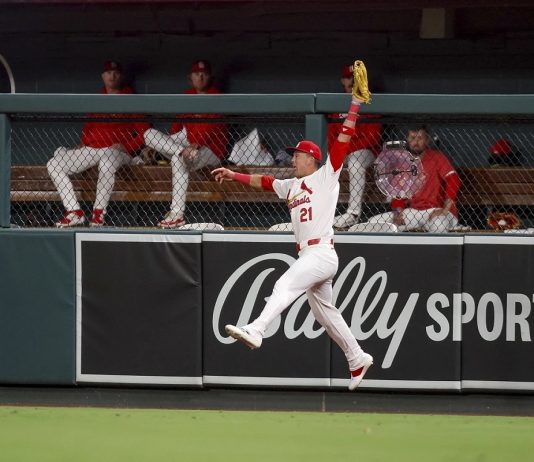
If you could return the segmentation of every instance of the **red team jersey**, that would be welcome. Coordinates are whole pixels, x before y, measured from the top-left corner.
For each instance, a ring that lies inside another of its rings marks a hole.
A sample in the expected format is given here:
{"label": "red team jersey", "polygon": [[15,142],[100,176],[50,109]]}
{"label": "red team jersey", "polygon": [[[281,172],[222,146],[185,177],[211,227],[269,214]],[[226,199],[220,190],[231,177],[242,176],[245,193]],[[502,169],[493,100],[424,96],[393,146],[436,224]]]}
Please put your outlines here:
{"label": "red team jersey", "polygon": [[[421,159],[423,170],[425,176],[423,186],[409,201],[399,200],[392,201],[392,208],[403,208],[408,207],[420,210],[435,208],[442,208],[446,199],[449,198],[455,202],[460,185],[460,181],[456,171],[448,159],[441,151],[435,150],[426,150]],[[455,203],[450,210],[453,215],[458,216],[458,212]]]}
{"label": "red team jersey", "polygon": [[[186,122],[188,123],[174,122],[171,127],[171,133],[174,134],[181,131],[185,126],[187,133],[188,142],[208,147],[218,158],[223,159],[226,153],[227,137],[227,128],[225,124],[219,123],[197,122]],[[216,118],[222,117],[217,114],[185,114],[180,116],[186,118],[199,118],[203,119]],[[220,94],[221,92],[216,88],[212,86],[206,90],[206,94]],[[186,90],[185,94],[199,94],[195,88]]]}
{"label": "red team jersey", "polygon": [[[81,140],[83,145],[94,148],[103,148],[112,146],[114,144],[121,144],[131,154],[141,147],[144,143],[143,134],[150,126],[148,123],[140,122],[130,122],[124,119],[133,118],[142,118],[143,116],[139,114],[89,114],[88,117],[96,118],[117,119],[122,119],[121,121],[87,122],[83,127]],[[120,94],[133,94],[132,87],[125,86],[120,90]],[[108,94],[104,87],[101,92],[103,94]]]}

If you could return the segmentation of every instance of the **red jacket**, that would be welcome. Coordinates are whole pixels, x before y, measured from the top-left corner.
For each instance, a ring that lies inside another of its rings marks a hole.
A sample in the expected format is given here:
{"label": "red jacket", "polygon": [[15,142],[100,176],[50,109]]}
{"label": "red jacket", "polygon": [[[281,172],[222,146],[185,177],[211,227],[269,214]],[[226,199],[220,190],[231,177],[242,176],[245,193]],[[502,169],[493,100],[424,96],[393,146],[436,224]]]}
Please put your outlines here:
{"label": "red jacket", "polygon": [[392,201],[391,206],[394,209],[403,209],[408,207],[420,210],[424,210],[434,208],[443,208],[446,199],[451,199],[453,202],[450,212],[457,217],[458,213],[455,203],[457,195],[461,185],[461,182],[456,171],[448,159],[441,151],[427,149],[421,159],[424,178],[424,182],[421,188],[413,196],[410,200],[401,200],[397,199]]}
{"label": "red jacket", "polygon": [[[348,153],[351,153],[363,149],[370,149],[375,155],[380,152],[381,144],[381,133],[382,127],[380,123],[357,123],[355,129],[355,133],[352,137],[349,144]],[[328,151],[330,152],[337,138],[342,126],[342,123],[328,123]],[[345,118],[347,114],[331,114],[329,117],[334,119]],[[373,114],[375,115],[366,115],[365,118],[378,118],[381,116]]]}
{"label": "red jacket", "polygon": [[[227,126],[222,123],[194,122],[180,123],[182,122],[174,122],[171,127],[171,133],[175,134],[180,131],[185,127],[187,132],[187,138],[189,142],[207,147],[222,160],[226,154],[227,138]],[[215,118],[220,118],[222,115],[214,114],[185,114],[176,116],[182,118],[200,118],[204,119]],[[220,94],[221,92],[216,88],[212,86],[205,92],[209,94]],[[184,92],[187,94],[199,94],[196,89],[192,88]]]}
{"label": "red jacket", "polygon": [[[121,119],[120,121],[114,122],[109,121],[97,122],[94,121],[85,123],[82,132],[81,141],[83,145],[95,148],[102,148],[111,146],[114,144],[121,144],[131,155],[144,144],[143,135],[146,130],[151,126],[147,123],[141,122],[129,122],[123,119],[134,118],[142,118],[144,115],[136,114],[88,114],[88,117],[94,118],[115,119]],[[125,86],[120,90],[120,94],[132,94],[133,90],[129,86]],[[108,94],[104,87],[101,91],[102,94]]]}

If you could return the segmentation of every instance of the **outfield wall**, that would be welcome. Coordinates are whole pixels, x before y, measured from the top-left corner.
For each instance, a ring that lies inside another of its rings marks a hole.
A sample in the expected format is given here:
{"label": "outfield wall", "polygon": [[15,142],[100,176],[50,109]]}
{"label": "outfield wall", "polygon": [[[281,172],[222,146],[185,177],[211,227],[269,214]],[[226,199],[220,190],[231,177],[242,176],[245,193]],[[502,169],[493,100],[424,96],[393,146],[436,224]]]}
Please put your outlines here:
{"label": "outfield wall", "polygon": [[[258,315],[276,280],[296,258],[292,235],[271,233],[119,232],[1,230],[0,235],[0,383],[70,385],[91,383],[190,386],[346,387],[348,376],[344,357],[311,316],[304,296],[297,299],[277,322],[272,325],[261,349],[252,352],[223,334],[225,323],[244,324]],[[334,299],[362,346],[375,356],[375,364],[361,386],[365,388],[423,390],[534,390],[534,349],[532,345],[534,286],[534,238],[529,236],[463,235],[436,236],[415,234],[389,235],[356,235],[345,233],[335,236],[340,265],[334,284]]]}

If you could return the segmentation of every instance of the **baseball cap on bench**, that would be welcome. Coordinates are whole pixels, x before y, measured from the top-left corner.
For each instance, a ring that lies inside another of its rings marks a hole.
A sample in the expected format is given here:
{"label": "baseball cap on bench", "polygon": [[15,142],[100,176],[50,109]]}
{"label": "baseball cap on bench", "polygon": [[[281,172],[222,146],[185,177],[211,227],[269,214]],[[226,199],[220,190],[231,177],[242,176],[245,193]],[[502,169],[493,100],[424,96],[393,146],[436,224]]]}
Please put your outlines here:
{"label": "baseball cap on bench", "polygon": [[322,153],[320,148],[314,143],[310,141],[304,140],[298,143],[295,147],[287,147],[285,150],[288,154],[293,155],[295,151],[301,151],[306,153],[310,155],[320,162],[322,161]]}

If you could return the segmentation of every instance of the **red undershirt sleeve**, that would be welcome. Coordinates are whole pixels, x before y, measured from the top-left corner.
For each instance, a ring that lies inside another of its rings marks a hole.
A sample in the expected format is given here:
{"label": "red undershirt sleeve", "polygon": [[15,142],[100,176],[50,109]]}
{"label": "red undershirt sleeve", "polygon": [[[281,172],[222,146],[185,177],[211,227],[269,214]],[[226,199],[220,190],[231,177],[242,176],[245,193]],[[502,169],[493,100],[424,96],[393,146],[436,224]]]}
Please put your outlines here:
{"label": "red undershirt sleeve", "polygon": [[263,175],[261,178],[261,183],[262,189],[268,191],[273,191],[274,193],[273,183],[275,179],[274,177],[270,176]]}
{"label": "red undershirt sleeve", "polygon": [[456,172],[454,172],[446,177],[445,180],[446,184],[445,185],[445,194],[447,198],[449,198],[455,202],[459,190],[461,185],[461,182]]}

